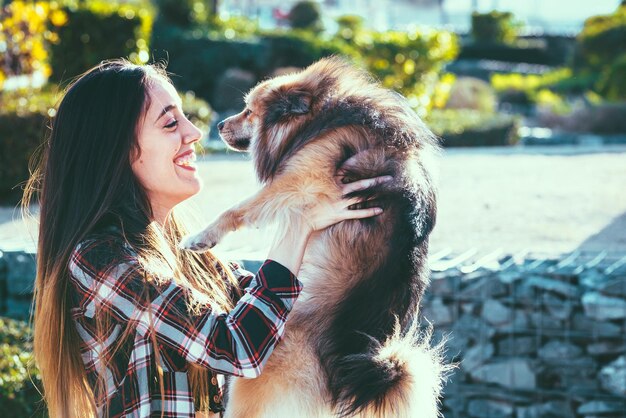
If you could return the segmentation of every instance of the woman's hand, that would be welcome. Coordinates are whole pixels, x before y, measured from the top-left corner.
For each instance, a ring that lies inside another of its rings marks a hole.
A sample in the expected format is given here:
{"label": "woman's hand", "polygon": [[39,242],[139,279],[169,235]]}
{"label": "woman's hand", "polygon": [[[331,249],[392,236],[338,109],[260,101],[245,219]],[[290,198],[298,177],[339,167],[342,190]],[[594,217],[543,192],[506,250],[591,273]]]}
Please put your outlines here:
{"label": "woman's hand", "polygon": [[344,220],[353,219],[360,219],[378,215],[383,212],[381,208],[376,207],[361,209],[349,209],[350,206],[361,203],[363,199],[359,197],[346,198],[346,196],[354,192],[370,188],[393,179],[391,176],[382,176],[374,178],[365,179],[341,185],[342,193],[342,197],[335,201],[318,202],[310,206],[303,211],[303,223],[309,228],[311,232],[321,230]]}
{"label": "woman's hand", "polygon": [[346,198],[345,196],[353,192],[367,189],[393,179],[389,176],[382,176],[369,179],[365,179],[341,185],[342,196],[334,201],[320,201],[305,208],[299,221],[288,226],[287,234],[274,241],[266,258],[279,262],[296,275],[298,274],[306,246],[311,233],[321,230],[344,220],[353,219],[360,219],[375,216],[382,213],[382,209],[377,207],[362,209],[348,209],[353,205],[362,202],[363,198]]}

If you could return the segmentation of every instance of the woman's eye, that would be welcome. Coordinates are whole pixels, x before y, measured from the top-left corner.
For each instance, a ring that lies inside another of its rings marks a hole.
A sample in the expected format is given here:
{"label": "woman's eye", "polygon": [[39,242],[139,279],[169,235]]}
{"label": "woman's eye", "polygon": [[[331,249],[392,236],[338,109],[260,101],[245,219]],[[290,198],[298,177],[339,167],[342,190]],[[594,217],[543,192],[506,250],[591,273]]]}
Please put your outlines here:
{"label": "woman's eye", "polygon": [[177,120],[173,120],[173,121],[164,126],[165,128],[170,129],[175,127],[178,123],[178,121]]}

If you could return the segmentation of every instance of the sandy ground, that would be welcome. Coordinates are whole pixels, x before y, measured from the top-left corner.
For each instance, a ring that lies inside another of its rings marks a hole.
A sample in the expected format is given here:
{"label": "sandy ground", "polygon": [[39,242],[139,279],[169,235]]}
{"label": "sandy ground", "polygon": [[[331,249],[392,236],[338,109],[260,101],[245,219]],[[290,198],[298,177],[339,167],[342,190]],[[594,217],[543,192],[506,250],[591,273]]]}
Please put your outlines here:
{"label": "sandy ground", "polygon": [[[597,148],[549,147],[446,150],[440,158],[438,220],[431,241],[433,251],[447,249],[458,253],[473,247],[483,254],[499,249],[506,253],[526,251],[556,255],[577,250],[592,251],[607,250],[615,255],[626,254],[626,146]],[[244,156],[237,154],[206,156],[198,166],[206,187],[185,206],[197,215],[197,222],[207,222],[220,212],[258,189],[250,161]],[[271,237],[271,230],[248,230],[231,234],[217,249],[222,255],[237,258],[263,258]],[[32,222],[27,226],[14,208],[0,208],[0,250],[30,246],[36,225]]]}

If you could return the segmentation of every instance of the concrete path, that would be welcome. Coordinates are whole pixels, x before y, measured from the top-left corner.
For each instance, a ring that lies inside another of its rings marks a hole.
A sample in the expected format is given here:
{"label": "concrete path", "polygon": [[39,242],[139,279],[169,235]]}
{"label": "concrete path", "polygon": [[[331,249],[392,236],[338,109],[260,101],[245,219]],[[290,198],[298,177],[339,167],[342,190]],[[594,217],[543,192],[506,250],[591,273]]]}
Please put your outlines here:
{"label": "concrete path", "polygon": [[[473,247],[484,253],[500,249],[507,254],[525,251],[555,255],[576,250],[589,251],[607,250],[615,255],[626,254],[626,146],[607,147],[548,147],[457,149],[444,151],[440,160],[438,220],[431,242],[433,251],[447,249],[458,253]],[[252,164],[246,156],[233,153],[204,157],[198,166],[205,185],[203,192],[185,204],[186,211],[195,211],[197,225],[210,220],[223,210],[257,190]],[[271,230],[247,230],[232,234],[216,249],[224,256],[236,258],[263,258],[271,237]],[[13,208],[0,208],[0,249],[22,247],[33,241],[27,227]],[[32,221],[30,231],[37,227]]]}

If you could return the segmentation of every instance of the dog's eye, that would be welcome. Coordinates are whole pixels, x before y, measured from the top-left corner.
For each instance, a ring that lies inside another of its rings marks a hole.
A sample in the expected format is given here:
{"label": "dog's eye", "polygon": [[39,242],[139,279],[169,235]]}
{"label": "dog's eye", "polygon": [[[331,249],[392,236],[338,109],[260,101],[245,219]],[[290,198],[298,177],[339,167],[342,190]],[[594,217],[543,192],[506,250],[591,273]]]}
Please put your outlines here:
{"label": "dog's eye", "polygon": [[244,117],[247,117],[251,115],[252,113],[250,109],[246,108],[244,112]]}

